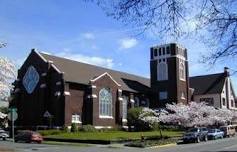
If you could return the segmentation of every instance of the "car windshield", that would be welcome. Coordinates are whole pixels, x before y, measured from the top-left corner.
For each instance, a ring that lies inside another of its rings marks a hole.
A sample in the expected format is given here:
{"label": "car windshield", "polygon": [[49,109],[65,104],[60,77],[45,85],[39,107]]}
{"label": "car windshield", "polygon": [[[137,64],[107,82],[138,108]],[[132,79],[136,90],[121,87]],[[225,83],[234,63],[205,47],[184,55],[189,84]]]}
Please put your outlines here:
{"label": "car windshield", "polygon": [[187,131],[189,132],[197,132],[198,130],[198,128],[192,128]]}
{"label": "car windshield", "polygon": [[215,129],[211,129],[210,128],[209,133],[215,133],[217,131]]}

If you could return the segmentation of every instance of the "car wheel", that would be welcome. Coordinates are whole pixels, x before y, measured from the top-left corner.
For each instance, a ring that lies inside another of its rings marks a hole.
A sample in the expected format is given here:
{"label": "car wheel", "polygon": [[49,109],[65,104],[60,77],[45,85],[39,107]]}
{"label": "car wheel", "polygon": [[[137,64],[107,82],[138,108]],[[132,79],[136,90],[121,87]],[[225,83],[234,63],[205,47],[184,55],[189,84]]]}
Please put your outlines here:
{"label": "car wheel", "polygon": [[200,139],[201,138],[197,137],[196,142],[199,143],[200,143]]}
{"label": "car wheel", "polygon": [[1,138],[5,141],[7,139],[5,138]]}

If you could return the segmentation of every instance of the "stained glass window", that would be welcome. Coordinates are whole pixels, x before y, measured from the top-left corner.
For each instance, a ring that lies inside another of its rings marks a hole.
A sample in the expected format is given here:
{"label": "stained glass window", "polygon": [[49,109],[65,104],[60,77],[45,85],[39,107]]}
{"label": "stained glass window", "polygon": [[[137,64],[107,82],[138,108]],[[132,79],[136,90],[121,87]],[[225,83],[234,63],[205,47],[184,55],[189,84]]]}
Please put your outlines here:
{"label": "stained glass window", "polygon": [[99,112],[100,116],[112,116],[112,95],[110,91],[110,89],[109,89],[104,88],[100,90],[99,95]]}
{"label": "stained glass window", "polygon": [[25,88],[27,92],[27,93],[31,94],[33,92],[39,81],[39,75],[35,68],[32,66],[30,66],[25,74],[23,78],[23,85]]}

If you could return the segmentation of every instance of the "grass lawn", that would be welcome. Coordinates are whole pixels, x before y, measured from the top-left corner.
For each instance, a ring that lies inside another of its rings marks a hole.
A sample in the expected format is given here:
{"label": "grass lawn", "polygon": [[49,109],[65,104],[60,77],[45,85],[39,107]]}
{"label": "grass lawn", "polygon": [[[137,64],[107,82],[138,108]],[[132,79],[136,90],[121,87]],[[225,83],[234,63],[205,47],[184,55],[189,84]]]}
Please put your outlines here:
{"label": "grass lawn", "polygon": [[[72,139],[91,140],[106,140],[113,141],[111,140],[129,139],[127,140],[136,139],[140,139],[142,134],[144,137],[158,136],[160,135],[159,131],[155,131],[139,132],[135,132],[117,131],[106,131],[104,132],[86,132],[68,133],[64,132],[53,135],[48,135],[44,137],[57,138]],[[163,136],[173,137],[176,136],[181,136],[182,134],[182,132],[178,131],[162,131]]]}

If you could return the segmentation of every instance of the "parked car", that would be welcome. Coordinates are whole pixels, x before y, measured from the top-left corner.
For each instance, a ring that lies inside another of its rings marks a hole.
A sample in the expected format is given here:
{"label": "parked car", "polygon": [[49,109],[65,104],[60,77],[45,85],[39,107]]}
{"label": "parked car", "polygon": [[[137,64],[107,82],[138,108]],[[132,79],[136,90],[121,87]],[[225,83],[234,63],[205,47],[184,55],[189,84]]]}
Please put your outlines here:
{"label": "parked car", "polygon": [[31,142],[36,143],[42,143],[43,139],[41,135],[39,133],[32,131],[22,131],[18,133],[15,137],[15,142],[22,142],[33,143]]}
{"label": "parked car", "polygon": [[199,143],[201,141],[207,141],[208,139],[208,132],[207,128],[200,128],[196,127],[198,128],[192,128],[187,131],[184,135],[183,138],[183,142],[195,142]]}
{"label": "parked car", "polygon": [[208,130],[208,139],[214,139],[223,138],[224,136],[224,132],[219,129],[212,129]]}
{"label": "parked car", "polygon": [[227,126],[222,126],[221,125],[220,130],[224,132],[224,137],[228,137],[235,136],[236,130],[235,131],[235,126],[229,125]]}
{"label": "parked car", "polygon": [[2,140],[6,140],[6,138],[9,138],[9,134],[5,131],[6,130],[0,129],[0,137]]}

